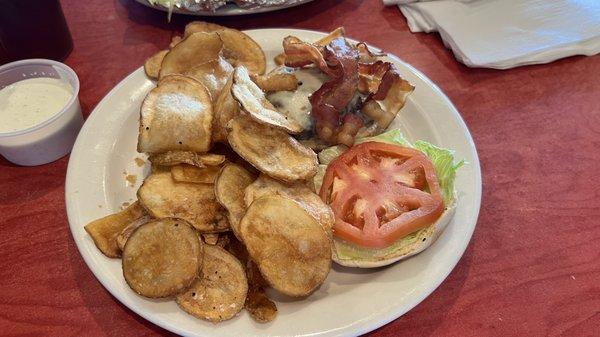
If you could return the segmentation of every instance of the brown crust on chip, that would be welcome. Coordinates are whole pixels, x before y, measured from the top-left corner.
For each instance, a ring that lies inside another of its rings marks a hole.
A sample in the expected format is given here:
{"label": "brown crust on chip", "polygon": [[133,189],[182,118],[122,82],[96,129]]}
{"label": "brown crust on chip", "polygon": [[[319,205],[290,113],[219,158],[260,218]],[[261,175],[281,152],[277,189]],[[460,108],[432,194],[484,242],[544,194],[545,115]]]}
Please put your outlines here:
{"label": "brown crust on chip", "polygon": [[198,183],[209,184],[213,184],[220,171],[220,167],[216,166],[212,166],[201,168],[194,166],[186,164],[179,164],[181,165],[172,166],[170,171],[173,179],[178,182]]}
{"label": "brown crust on chip", "polygon": [[105,255],[108,257],[116,258],[121,256],[121,250],[118,245],[117,238],[121,232],[131,223],[137,219],[143,217],[146,213],[145,211],[138,201],[136,201],[128,207],[120,212],[106,216],[102,218],[93,221],[86,225],[84,228],[93,240],[98,249]]}
{"label": "brown crust on chip", "polygon": [[214,104],[214,115],[212,128],[213,132],[212,136],[213,142],[227,143],[227,136],[228,134],[227,125],[230,120],[239,115],[240,111],[239,103],[235,100],[231,92],[231,89],[233,85],[233,75],[231,75]]}
{"label": "brown crust on chip", "polygon": [[254,121],[248,117],[239,116],[228,122],[228,140],[232,149],[247,161],[262,172],[277,179],[289,182],[311,178],[316,174],[318,163],[316,154],[310,149],[302,145],[295,139],[283,131]]}
{"label": "brown crust on chip", "polygon": [[317,221],[292,200],[281,196],[271,195],[262,197],[254,201],[248,209],[240,224],[241,236],[252,259],[258,266],[262,275],[271,286],[282,293],[290,296],[299,297],[309,295],[325,281],[331,267],[331,242],[326,232]]}
{"label": "brown crust on chip", "polygon": [[144,182],[138,191],[138,198],[140,202],[150,215],[156,218],[165,218],[172,217],[184,219],[188,222],[195,228],[202,233],[215,233],[229,230],[229,223],[226,216],[225,211],[216,200],[212,184],[204,184],[177,182],[173,180],[170,172],[153,173],[146,178]]}
{"label": "brown crust on chip", "polygon": [[165,56],[162,62],[159,75],[160,80],[167,75],[176,74],[182,74],[196,66],[218,58],[223,48],[223,42],[218,34],[212,33],[197,33],[187,36],[173,47]]}
{"label": "brown crust on chip", "polygon": [[165,56],[170,50],[162,50],[147,58],[144,64],[144,70],[147,76],[153,79],[158,79],[160,70],[161,68],[161,64]]}
{"label": "brown crust on chip", "polygon": [[228,212],[228,217],[231,228],[234,234],[239,238],[239,223],[245,212],[246,208],[244,201],[244,194],[245,188],[253,182],[256,177],[239,165],[231,163],[224,166],[221,170],[215,182],[215,194],[218,201]]}
{"label": "brown crust on chip", "polygon": [[133,291],[145,297],[156,298],[170,297],[189,287],[196,277],[202,265],[202,250],[203,246],[196,233],[191,226],[181,219],[168,218],[148,222],[134,231],[124,247],[122,264],[124,278]]}
{"label": "brown crust on chip", "polygon": [[176,297],[177,304],[185,311],[193,316],[213,322],[218,322],[230,319],[243,309],[248,290],[248,285],[243,266],[233,255],[216,245],[206,245],[204,249],[204,262],[200,275],[187,290]]}
{"label": "brown crust on chip", "polygon": [[244,65],[251,73],[264,74],[266,70],[266,57],[260,45],[250,37],[241,31],[206,22],[196,21],[186,25],[184,35],[187,36],[200,32],[217,32],[221,38],[224,44],[223,51],[223,56],[234,66]]}
{"label": "brown crust on chip", "polygon": [[333,212],[329,206],[323,202],[319,196],[309,188],[305,182],[297,182],[290,184],[284,184],[266,175],[262,174],[253,183],[246,187],[244,194],[245,205],[249,206],[254,200],[266,195],[280,195],[291,199],[300,205],[303,209],[317,220],[330,236],[332,235],[332,229],[335,219]]}
{"label": "brown crust on chip", "polygon": [[167,151],[167,152],[150,155],[148,159],[153,165],[166,166],[172,166],[184,164],[192,165],[201,168],[208,166],[218,166],[225,162],[226,159],[224,155],[216,154],[201,154],[190,151]]}

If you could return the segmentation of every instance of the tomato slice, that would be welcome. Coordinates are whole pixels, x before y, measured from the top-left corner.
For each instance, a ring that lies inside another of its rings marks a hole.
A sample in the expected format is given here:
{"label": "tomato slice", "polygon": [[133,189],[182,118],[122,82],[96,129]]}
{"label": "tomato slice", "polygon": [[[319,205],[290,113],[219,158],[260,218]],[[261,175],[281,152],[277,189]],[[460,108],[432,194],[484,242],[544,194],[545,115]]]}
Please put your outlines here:
{"label": "tomato slice", "polygon": [[414,149],[390,144],[375,142],[366,142],[354,146],[330,163],[326,171],[320,193],[322,200],[330,205],[335,215],[334,235],[363,247],[382,248],[389,246],[404,236],[430,225],[440,217],[444,210],[444,203],[433,163],[421,152]]}

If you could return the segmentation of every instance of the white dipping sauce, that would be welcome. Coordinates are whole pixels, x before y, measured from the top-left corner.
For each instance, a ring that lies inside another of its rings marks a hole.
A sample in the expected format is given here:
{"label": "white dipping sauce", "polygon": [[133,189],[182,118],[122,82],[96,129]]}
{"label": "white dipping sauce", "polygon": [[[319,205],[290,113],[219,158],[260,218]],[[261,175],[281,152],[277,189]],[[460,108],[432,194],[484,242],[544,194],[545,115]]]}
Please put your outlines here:
{"label": "white dipping sauce", "polygon": [[68,84],[58,79],[41,77],[37,78],[26,79],[12,84],[0,90],[0,132],[11,132],[25,129],[39,124],[47,120],[53,116],[66,106],[68,102],[73,95],[73,88]]}

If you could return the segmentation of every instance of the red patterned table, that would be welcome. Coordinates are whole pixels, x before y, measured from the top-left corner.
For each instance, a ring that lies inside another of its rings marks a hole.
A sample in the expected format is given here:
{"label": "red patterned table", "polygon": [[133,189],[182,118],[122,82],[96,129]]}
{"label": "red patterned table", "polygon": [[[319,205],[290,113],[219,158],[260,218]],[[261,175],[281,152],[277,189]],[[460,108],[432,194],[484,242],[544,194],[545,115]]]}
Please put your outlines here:
{"label": "red patterned table", "polygon": [[[285,26],[328,31],[343,25],[351,37],[367,41],[399,56],[426,74],[444,90],[462,114],[475,139],[483,170],[483,201],[479,221],[473,238],[461,261],[445,282],[426,300],[400,319],[374,332],[371,336],[503,336],[516,335],[539,336],[598,336],[600,324],[600,57],[574,57],[549,64],[502,71],[468,68],[456,62],[436,34],[410,34],[404,18],[396,8],[384,8],[379,0],[317,0],[308,4],[284,11],[249,16],[213,19],[218,23],[242,29]],[[68,158],[40,167],[15,167],[0,157],[0,335],[94,336],[165,335],[169,333],[139,317],[114,299],[96,280],[79,255],[69,232],[64,203],[64,181]],[[143,63],[145,58],[166,45],[193,17],[177,16],[168,24],[165,15],[129,0],[61,0],[75,43],[74,50],[66,61],[79,75],[81,82],[80,99],[86,115],[115,84]]]}

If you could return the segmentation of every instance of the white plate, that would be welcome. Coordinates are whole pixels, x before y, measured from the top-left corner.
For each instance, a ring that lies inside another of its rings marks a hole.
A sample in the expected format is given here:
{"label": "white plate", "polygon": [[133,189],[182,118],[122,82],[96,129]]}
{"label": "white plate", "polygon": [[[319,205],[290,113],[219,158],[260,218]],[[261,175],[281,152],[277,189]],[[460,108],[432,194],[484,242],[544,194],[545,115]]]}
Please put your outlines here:
{"label": "white plate", "polygon": [[[480,205],[481,183],[480,167],[475,147],[468,130],[457,111],[445,95],[425,76],[396,57],[390,57],[403,74],[416,88],[396,121],[411,139],[424,139],[444,147],[454,149],[458,158],[463,158],[469,163],[458,172],[456,183],[459,200],[455,216],[438,240],[423,253],[390,267],[373,270],[334,268],[323,286],[307,299],[294,301],[283,299],[278,302],[279,314],[272,323],[264,325],[254,323],[245,311],[232,320],[217,325],[194,318],[180,310],[172,300],[150,300],[137,295],[127,286],[122,275],[120,260],[107,258],[101,254],[84,230],[84,225],[90,221],[119,210],[122,203],[134,200],[137,188],[148,168],[138,168],[133,159],[139,155],[136,151],[139,107],[145,95],[154,86],[141,67],[119,83],[97,106],[82,128],[71,155],[66,179],[66,202],[71,231],[80,252],[88,266],[106,289],[130,309],[157,325],[179,334],[193,336],[347,336],[369,332],[397,318],[415,306],[431,293],[447,276],[461,257],[470,239],[476,224]],[[325,34],[311,31],[286,29],[264,29],[247,31],[264,49],[269,61],[281,50],[281,40],[291,33],[305,40],[316,40]],[[136,186],[128,186],[124,172],[138,175]]]}
{"label": "white plate", "polygon": [[[275,6],[255,8],[242,8],[232,3],[231,3],[219,8],[215,11],[191,11],[181,8],[174,7],[172,13],[200,16],[233,16],[254,14],[275,11],[296,6],[313,1],[314,0],[302,0],[294,3],[279,6]],[[138,2],[148,7],[163,11],[168,12],[168,9],[159,5],[153,5],[148,2],[148,0],[135,0]]]}

